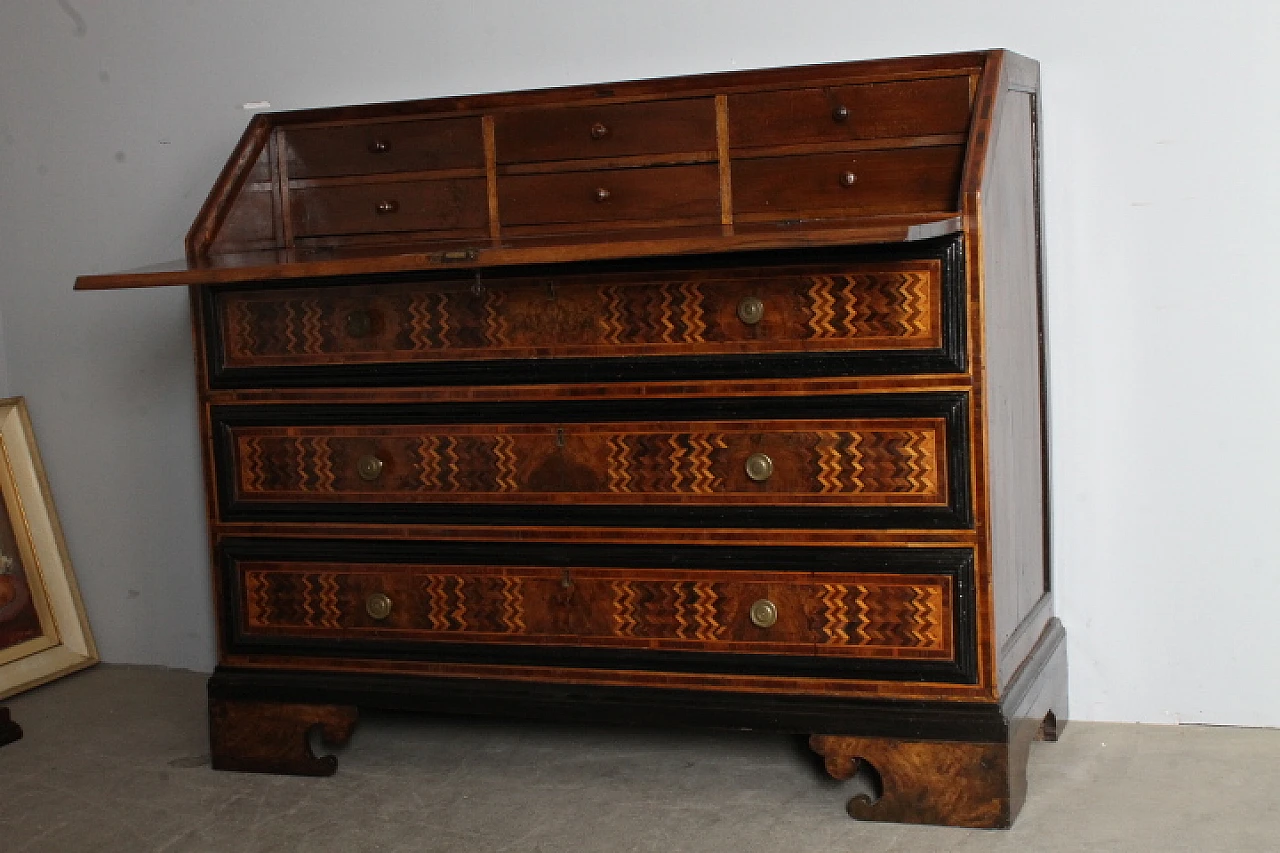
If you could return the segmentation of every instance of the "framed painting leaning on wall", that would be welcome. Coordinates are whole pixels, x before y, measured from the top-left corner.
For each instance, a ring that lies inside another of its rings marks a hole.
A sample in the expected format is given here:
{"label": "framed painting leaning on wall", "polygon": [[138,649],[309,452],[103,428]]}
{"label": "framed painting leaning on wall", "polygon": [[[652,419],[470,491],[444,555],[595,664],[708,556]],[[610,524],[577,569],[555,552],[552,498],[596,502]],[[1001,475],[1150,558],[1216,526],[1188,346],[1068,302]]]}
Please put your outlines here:
{"label": "framed painting leaning on wall", "polygon": [[0,699],[98,662],[97,650],[90,631],[23,399],[0,399],[0,609]]}

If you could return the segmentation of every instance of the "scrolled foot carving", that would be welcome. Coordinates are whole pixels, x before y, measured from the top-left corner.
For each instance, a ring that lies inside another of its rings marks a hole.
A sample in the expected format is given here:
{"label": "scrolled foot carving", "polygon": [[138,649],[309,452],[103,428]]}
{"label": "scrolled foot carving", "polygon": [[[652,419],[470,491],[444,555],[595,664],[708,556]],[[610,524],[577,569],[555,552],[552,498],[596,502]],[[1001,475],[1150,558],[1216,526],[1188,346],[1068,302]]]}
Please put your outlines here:
{"label": "scrolled foot carving", "polygon": [[18,740],[22,737],[23,733],[21,728],[11,718],[9,710],[0,706],[0,747]]}
{"label": "scrolled foot carving", "polygon": [[816,735],[809,740],[812,749],[824,757],[826,768],[835,779],[848,779],[865,774],[879,789],[879,797],[861,793],[850,799],[847,809],[852,817],[861,820],[985,828],[1006,828],[1011,824],[1013,808],[1009,783],[1008,746],[1002,743],[971,743],[932,741],[904,741],[876,738]]}
{"label": "scrolled foot carving", "polygon": [[331,746],[340,746],[350,739],[359,715],[356,707],[272,703],[211,699],[209,703],[211,756],[213,769],[309,776],[330,776],[337,769],[337,758],[331,755],[316,758],[309,743],[310,732],[318,729],[324,742]]}

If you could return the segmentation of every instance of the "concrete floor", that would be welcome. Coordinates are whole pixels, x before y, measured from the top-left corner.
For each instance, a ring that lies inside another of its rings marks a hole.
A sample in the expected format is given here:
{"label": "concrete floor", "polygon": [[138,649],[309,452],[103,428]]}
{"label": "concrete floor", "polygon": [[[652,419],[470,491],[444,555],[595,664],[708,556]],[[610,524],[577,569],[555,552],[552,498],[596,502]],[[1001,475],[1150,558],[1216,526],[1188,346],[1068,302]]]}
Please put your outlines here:
{"label": "concrete floor", "polygon": [[1006,832],[857,823],[843,813],[848,788],[825,778],[798,739],[768,735],[495,724],[392,715],[365,715],[333,778],[307,779],[213,772],[208,766],[202,676],[187,672],[121,667],[100,667],[6,701],[27,737],[0,750],[0,851],[129,851],[430,851],[578,853],[588,851],[733,851],[739,853],[926,851],[1232,851],[1280,851],[1280,731],[1071,723],[1060,743],[1032,747],[1029,799],[1014,829]]}

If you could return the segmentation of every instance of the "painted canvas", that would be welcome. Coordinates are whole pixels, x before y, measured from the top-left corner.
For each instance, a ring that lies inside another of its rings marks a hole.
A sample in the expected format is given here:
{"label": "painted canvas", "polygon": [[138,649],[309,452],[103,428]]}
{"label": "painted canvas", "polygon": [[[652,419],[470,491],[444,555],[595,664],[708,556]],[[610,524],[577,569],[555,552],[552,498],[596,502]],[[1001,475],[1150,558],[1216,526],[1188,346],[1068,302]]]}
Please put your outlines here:
{"label": "painted canvas", "polygon": [[0,506],[0,659],[5,658],[5,653],[46,635],[46,627],[41,624],[40,614],[37,608],[37,599],[33,594],[33,582],[29,579],[31,573],[25,563],[19,550],[12,521],[6,507]]}
{"label": "painted canvas", "polygon": [[47,478],[39,457],[25,405],[20,397],[0,401],[0,699],[95,663],[97,655],[51,498]]}

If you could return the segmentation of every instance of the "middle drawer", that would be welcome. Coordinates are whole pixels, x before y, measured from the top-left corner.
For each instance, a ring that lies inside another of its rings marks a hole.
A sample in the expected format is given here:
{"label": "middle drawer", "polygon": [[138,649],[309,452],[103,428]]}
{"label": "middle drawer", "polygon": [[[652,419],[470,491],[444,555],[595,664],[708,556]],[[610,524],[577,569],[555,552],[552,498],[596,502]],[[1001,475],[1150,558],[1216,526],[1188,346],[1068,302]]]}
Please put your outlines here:
{"label": "middle drawer", "polygon": [[934,393],[716,399],[612,400],[432,405],[299,406],[225,406],[212,409],[221,516],[225,521],[324,520],[418,523],[734,525],[966,527],[970,523],[966,399],[962,393]]}

